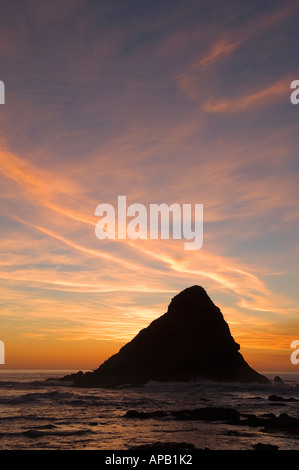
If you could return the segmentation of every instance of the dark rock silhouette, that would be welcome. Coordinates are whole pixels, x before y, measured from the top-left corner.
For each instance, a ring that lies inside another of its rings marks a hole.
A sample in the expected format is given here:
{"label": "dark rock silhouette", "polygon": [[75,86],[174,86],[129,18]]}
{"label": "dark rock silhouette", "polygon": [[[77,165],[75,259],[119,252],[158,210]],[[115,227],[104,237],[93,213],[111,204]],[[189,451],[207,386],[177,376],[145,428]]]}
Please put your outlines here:
{"label": "dark rock silhouette", "polygon": [[135,386],[144,384],[151,380],[160,381],[189,381],[195,379],[206,379],[214,381],[252,383],[269,383],[268,379],[252,369],[246,362],[239,352],[240,346],[234,340],[220,310],[212,301],[202,287],[194,286],[186,289],[173,298],[166,313],[154,321],[146,328],[141,330],[134,338],[94,371],[85,373],[79,372],[63,378],[63,380],[71,380],[75,386],[88,387],[116,387],[128,384]]}
{"label": "dark rock silhouette", "polygon": [[130,419],[138,419],[142,420],[149,419],[159,419],[167,417],[170,417],[176,420],[189,421],[195,421],[199,420],[204,421],[234,421],[240,419],[240,413],[236,410],[231,408],[219,407],[203,407],[205,408],[188,409],[172,411],[155,410],[155,411],[146,412],[135,410],[131,410],[127,411],[124,417]]}
{"label": "dark rock silhouette", "polygon": [[201,408],[190,410],[181,410],[173,413],[176,420],[191,420],[214,421],[218,421],[239,420],[240,418],[240,413],[236,410],[231,408],[219,407],[218,408],[214,407],[204,407],[206,408]]}
{"label": "dark rock silhouette", "polygon": [[295,434],[299,435],[299,419],[288,415],[286,413],[282,413],[276,418],[271,420],[271,419],[266,421],[265,426],[264,432],[268,433],[281,432]]}
{"label": "dark rock silhouette", "polygon": [[280,376],[275,376],[273,381],[275,384],[284,385],[284,383]]}
{"label": "dark rock silhouette", "polygon": [[279,446],[274,445],[270,444],[258,443],[252,446],[255,450],[262,451],[275,451],[279,449]]}
{"label": "dark rock silhouette", "polygon": [[276,402],[298,402],[299,400],[295,398],[291,397],[289,398],[285,398],[280,396],[274,395],[270,395],[268,398],[269,401]]}
{"label": "dark rock silhouette", "polygon": [[[299,435],[299,419],[284,413],[280,414],[277,418],[274,413],[267,413],[258,416],[254,414],[242,414],[237,410],[233,408],[217,407],[203,407],[205,408],[188,409],[172,411],[160,410],[145,412],[146,411],[131,410],[127,411],[123,418],[139,420],[154,419],[169,419],[186,421],[201,421],[214,422],[221,421],[223,424],[237,426],[255,427],[264,428],[260,430],[265,433],[271,433],[280,432],[286,434],[290,434]],[[236,432],[234,429],[232,432]]]}
{"label": "dark rock silhouette", "polygon": [[290,416],[286,413],[282,413],[277,417],[271,417],[267,418],[259,416],[253,415],[248,415],[247,419],[239,420],[235,420],[234,425],[244,426],[259,427],[264,426],[262,431],[265,433],[271,433],[278,432],[292,434],[299,434],[299,419],[295,417]]}

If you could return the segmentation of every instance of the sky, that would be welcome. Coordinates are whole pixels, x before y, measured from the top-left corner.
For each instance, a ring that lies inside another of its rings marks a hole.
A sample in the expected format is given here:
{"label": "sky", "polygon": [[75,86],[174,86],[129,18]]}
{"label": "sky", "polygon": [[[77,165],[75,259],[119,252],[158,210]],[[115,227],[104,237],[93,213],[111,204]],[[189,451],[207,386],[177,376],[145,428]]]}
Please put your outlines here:
{"label": "sky", "polygon": [[[299,107],[290,102],[290,83],[298,78],[298,35],[299,5],[297,1],[255,0],[250,2],[207,0],[54,0],[50,2],[35,0],[11,0],[2,5],[0,21],[0,79],[5,85],[5,104],[0,104],[0,338],[5,344],[5,363],[0,369],[94,369],[156,318],[166,312],[172,297],[187,287],[200,284],[220,309],[247,362],[258,371],[281,371],[298,372],[298,367],[290,362],[291,342],[299,338],[298,242],[299,190],[298,127]],[[198,250],[184,250],[184,240],[118,239],[99,240],[95,234],[95,208],[103,202],[116,207],[118,195],[126,195],[128,204],[203,204],[203,247]]]}

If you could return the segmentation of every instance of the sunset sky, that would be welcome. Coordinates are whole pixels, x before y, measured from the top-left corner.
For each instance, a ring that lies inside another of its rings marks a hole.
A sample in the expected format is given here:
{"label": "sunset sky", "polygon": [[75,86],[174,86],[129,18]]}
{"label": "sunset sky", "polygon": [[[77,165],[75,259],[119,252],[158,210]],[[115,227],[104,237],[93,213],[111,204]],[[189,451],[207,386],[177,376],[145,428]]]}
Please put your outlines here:
{"label": "sunset sky", "polygon": [[[299,107],[290,103],[290,83],[299,78],[298,60],[299,40],[298,34],[299,6],[298,1],[177,0],[11,0],[2,4],[0,16],[0,79],[5,83],[5,104],[0,105],[0,229],[0,338],[5,344],[6,364],[0,368],[93,369],[153,320],[165,312],[172,297],[190,285],[200,284],[220,308],[247,362],[258,371],[299,371],[290,361],[290,343],[299,338],[299,270],[298,257],[299,177],[298,136]],[[204,204],[204,243],[199,251],[185,251],[183,240],[98,240],[95,235],[95,208],[102,202],[116,206],[118,195],[126,195],[129,203]]]}

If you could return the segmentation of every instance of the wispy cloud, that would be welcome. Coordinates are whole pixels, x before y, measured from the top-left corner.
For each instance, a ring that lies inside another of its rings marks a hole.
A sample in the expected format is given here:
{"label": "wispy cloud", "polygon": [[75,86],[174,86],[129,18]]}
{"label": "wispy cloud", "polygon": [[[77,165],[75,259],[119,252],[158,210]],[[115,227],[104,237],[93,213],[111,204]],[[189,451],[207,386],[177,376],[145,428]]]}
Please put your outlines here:
{"label": "wispy cloud", "polygon": [[205,112],[212,113],[234,113],[250,111],[262,106],[264,107],[270,104],[277,104],[277,99],[283,100],[287,101],[289,91],[288,89],[291,78],[289,77],[270,84],[266,87],[251,93],[239,96],[232,99],[220,99],[216,101],[208,101],[203,103],[203,108]]}

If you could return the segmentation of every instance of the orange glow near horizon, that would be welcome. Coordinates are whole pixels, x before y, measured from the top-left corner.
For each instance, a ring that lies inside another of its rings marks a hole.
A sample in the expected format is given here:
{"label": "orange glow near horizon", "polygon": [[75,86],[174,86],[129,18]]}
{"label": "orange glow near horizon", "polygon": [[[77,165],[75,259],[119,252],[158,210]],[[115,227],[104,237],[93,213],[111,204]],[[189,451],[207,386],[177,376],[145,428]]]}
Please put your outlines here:
{"label": "orange glow near horizon", "polygon": [[[117,353],[121,347],[125,344],[125,341],[101,340],[84,339],[75,341],[71,339],[58,340],[46,338],[42,336],[28,334],[19,339],[5,337],[5,344],[10,345],[6,350],[6,355],[8,359],[4,368],[8,370],[18,369],[31,370],[35,369],[64,370],[94,370],[107,359],[112,355]],[[260,372],[276,372],[280,371],[297,373],[297,367],[291,363],[290,356],[293,349],[289,348],[292,340],[294,335],[285,336],[280,339],[275,334],[273,338],[270,337],[265,340],[265,336],[255,340],[253,336],[246,337],[244,334],[234,334],[234,328],[230,328],[234,338],[241,345],[240,352],[248,364],[256,370]],[[128,340],[132,339],[128,336]]]}

